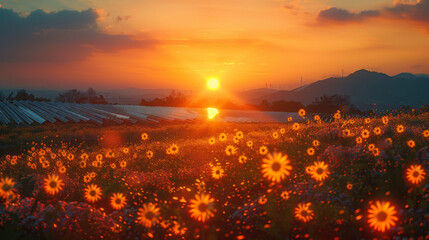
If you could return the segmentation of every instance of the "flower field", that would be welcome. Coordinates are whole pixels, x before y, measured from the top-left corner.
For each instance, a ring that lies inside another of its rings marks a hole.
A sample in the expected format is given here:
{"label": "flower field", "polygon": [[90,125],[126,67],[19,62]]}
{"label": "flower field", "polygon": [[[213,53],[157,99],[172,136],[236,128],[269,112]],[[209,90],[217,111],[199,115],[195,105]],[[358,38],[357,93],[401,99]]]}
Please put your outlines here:
{"label": "flower field", "polygon": [[213,121],[167,123],[161,126],[150,125],[128,126],[55,125],[14,129],[0,129],[4,145],[0,159],[0,239],[220,239],[363,239],[409,237],[429,239],[429,184],[427,177],[429,162],[429,114],[388,116],[369,118],[348,118],[338,113],[328,120],[321,120],[320,116],[307,117],[302,109],[302,121],[281,124],[267,123],[221,123]]}

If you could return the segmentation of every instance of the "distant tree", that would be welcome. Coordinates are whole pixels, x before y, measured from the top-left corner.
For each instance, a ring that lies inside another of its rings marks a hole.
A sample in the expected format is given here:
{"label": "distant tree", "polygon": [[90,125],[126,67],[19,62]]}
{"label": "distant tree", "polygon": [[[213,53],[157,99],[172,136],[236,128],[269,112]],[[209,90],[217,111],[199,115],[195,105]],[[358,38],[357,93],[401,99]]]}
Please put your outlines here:
{"label": "distant tree", "polygon": [[6,99],[6,97],[3,93],[3,92],[0,91],[0,101],[2,101]]}
{"label": "distant tree", "polygon": [[307,110],[310,112],[330,113],[334,113],[338,110],[345,113],[356,113],[360,111],[350,102],[350,98],[347,96],[335,94],[336,95],[329,96],[324,94],[323,96],[319,97],[316,98],[311,104],[307,106]]}
{"label": "distant tree", "polygon": [[32,94],[28,94],[25,89],[21,89],[23,90],[19,90],[16,94],[14,98],[14,100],[21,101],[34,101],[35,99],[34,95]]}
{"label": "distant tree", "polygon": [[21,89],[16,93],[15,97],[11,97],[12,95],[9,96],[8,100],[25,101],[39,101],[39,102],[43,101],[47,102],[52,101],[49,99],[44,97],[40,97],[36,98],[33,94],[28,94],[26,90],[25,89]]}
{"label": "distant tree", "polygon": [[67,91],[63,93],[58,93],[60,94],[56,97],[56,101],[62,102],[75,103],[81,103],[102,104],[108,104],[108,103],[102,95],[97,96],[96,91],[91,88],[87,88],[89,89],[85,92],[78,91],[77,89],[72,89]]}

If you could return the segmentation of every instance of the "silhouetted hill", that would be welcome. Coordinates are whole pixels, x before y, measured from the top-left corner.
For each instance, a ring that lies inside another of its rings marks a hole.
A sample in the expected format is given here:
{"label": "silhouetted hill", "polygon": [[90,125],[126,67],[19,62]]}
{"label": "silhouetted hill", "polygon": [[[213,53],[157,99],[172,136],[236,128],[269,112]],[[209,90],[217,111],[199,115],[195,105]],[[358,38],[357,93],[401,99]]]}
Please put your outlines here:
{"label": "silhouetted hill", "polygon": [[342,78],[329,78],[315,82],[303,88],[297,89],[293,91],[280,91],[263,96],[253,100],[255,102],[266,100],[271,102],[280,100],[291,101],[298,101],[306,105],[311,103],[316,97],[320,97],[324,94],[331,95],[338,94],[350,96],[350,101],[362,110],[373,108],[375,103],[377,109],[383,109],[396,108],[405,105],[412,107],[417,107],[429,104],[429,77],[424,74],[415,75],[408,73],[404,73],[393,76],[389,76],[383,73],[373,72],[362,69],[353,73],[346,77]]}

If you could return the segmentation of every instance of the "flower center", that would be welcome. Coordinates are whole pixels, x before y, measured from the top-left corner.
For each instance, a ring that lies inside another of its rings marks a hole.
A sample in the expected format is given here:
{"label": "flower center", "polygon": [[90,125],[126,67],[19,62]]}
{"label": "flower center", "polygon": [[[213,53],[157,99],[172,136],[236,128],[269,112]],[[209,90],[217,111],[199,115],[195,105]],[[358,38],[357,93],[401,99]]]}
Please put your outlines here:
{"label": "flower center", "polygon": [[277,162],[274,162],[271,167],[274,172],[278,172],[280,170],[281,166],[281,164]]}
{"label": "flower center", "polygon": [[317,168],[316,172],[319,176],[320,175],[324,172],[322,168]]}
{"label": "flower center", "polygon": [[151,220],[155,217],[155,215],[152,211],[148,211],[145,215],[145,218]]}
{"label": "flower center", "polygon": [[415,178],[419,177],[419,172],[418,171],[414,171],[413,174],[414,179]]}
{"label": "flower center", "polygon": [[208,205],[204,203],[200,203],[198,206],[198,210],[201,212],[206,212],[208,209]]}
{"label": "flower center", "polygon": [[50,187],[52,188],[56,188],[57,187],[57,183],[55,181],[51,181],[49,184]]}
{"label": "flower center", "polygon": [[377,220],[381,222],[385,221],[387,218],[387,214],[383,211],[379,212],[376,216]]}

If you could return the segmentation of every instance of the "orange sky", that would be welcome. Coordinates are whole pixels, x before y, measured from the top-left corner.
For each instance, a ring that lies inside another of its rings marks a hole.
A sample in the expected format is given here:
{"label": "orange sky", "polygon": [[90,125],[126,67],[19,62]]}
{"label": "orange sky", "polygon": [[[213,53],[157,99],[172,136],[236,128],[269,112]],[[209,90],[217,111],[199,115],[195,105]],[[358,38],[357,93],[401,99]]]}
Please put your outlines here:
{"label": "orange sky", "polygon": [[[43,9],[52,13],[66,9],[80,13],[90,8],[97,16],[96,22],[82,30],[86,34],[92,31],[104,34],[100,37],[89,37],[87,42],[75,34],[78,29],[60,29],[77,38],[60,38],[59,48],[47,47],[40,40],[32,47],[33,41],[25,42],[28,53],[40,48],[36,58],[23,57],[12,60],[5,58],[0,61],[0,79],[2,87],[53,88],[86,88],[91,86],[97,89],[125,88],[129,87],[148,88],[200,89],[205,87],[205,81],[210,78],[218,78],[224,88],[234,90],[265,87],[265,83],[271,83],[274,88],[289,89],[299,86],[301,77],[307,83],[334,75],[341,75],[341,68],[346,75],[363,67],[392,75],[402,72],[429,73],[429,18],[424,17],[425,12],[429,17],[429,1],[353,0],[336,1],[322,0],[206,0],[162,0],[152,1],[130,0],[115,1],[111,0],[75,1],[63,0],[46,0],[36,1],[12,0],[0,2],[3,9],[11,9],[23,18],[34,10]],[[61,30],[39,27],[30,34],[46,35],[56,43],[58,36],[65,35],[50,33]],[[73,55],[80,46],[86,46],[86,52],[64,61],[62,56]],[[377,11],[377,16],[366,16],[365,10]],[[126,40],[106,40],[117,36],[127,38]],[[27,24],[32,26],[31,21],[39,21],[32,17]],[[48,51],[53,60],[44,56]],[[10,50],[10,56],[20,55]],[[423,17],[417,18],[418,13],[422,13]],[[326,9],[333,10],[321,14]],[[59,52],[64,55],[55,56]],[[18,44],[17,49],[23,49]]]}

